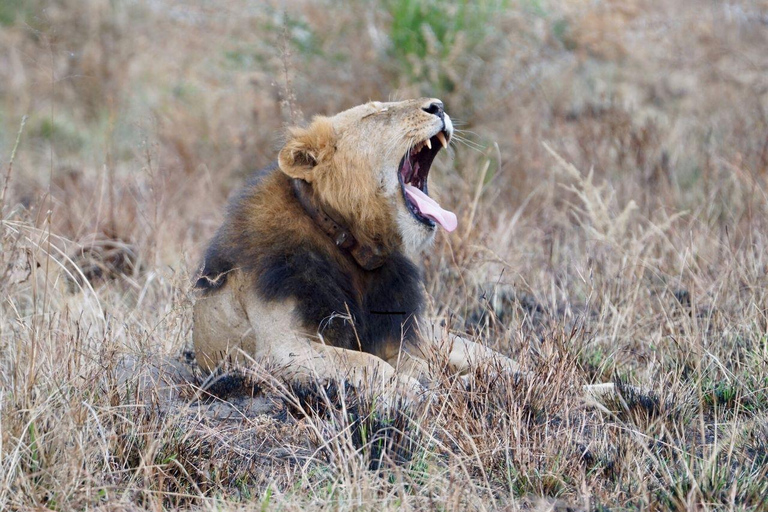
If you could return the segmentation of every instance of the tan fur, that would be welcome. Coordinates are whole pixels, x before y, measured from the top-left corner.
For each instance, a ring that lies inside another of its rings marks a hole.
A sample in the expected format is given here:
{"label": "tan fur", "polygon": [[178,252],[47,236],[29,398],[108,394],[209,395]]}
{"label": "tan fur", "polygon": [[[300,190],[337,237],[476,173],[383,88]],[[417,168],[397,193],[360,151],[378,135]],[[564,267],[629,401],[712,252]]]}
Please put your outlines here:
{"label": "tan fur", "polygon": [[[413,258],[431,242],[435,232],[412,218],[403,200],[398,177],[400,159],[413,145],[433,136],[444,128],[450,137],[452,126],[448,116],[443,120],[424,111],[435,99],[421,99],[393,103],[367,103],[331,117],[316,117],[308,127],[292,129],[278,157],[280,172],[268,175],[255,193],[222,229],[232,234],[253,233],[249,238],[230,236],[249,247],[224,247],[246,251],[256,257],[268,248],[283,247],[289,240],[321,248],[333,257],[338,268],[352,277],[353,286],[362,290],[373,276],[356,267],[311,220],[292,197],[289,178],[298,178],[310,183],[319,200],[348,226],[358,240],[378,240],[393,251],[400,251]],[[375,355],[331,346],[300,323],[294,303],[266,303],[252,289],[253,276],[238,268],[232,270],[223,288],[198,298],[194,308],[194,342],[199,364],[208,371],[228,360],[236,365],[268,360],[283,379],[296,379],[345,377],[355,383],[375,379],[402,382],[412,391],[419,386],[413,378],[426,379],[426,359],[439,350],[457,371],[465,371],[472,365],[495,361],[513,373],[518,366],[509,359],[482,346],[433,327],[425,318],[420,320],[420,342],[413,346],[401,346],[401,340],[391,340]]]}

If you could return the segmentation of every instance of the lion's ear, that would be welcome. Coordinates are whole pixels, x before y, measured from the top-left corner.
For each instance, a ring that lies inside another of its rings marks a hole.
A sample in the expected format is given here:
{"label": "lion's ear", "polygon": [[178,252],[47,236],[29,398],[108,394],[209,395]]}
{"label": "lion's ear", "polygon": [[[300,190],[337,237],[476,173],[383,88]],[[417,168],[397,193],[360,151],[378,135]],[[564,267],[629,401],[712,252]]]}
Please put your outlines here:
{"label": "lion's ear", "polygon": [[335,149],[335,133],[330,119],[326,117],[316,117],[308,128],[294,128],[290,130],[288,139],[278,156],[278,162],[281,170],[291,177],[301,179],[309,182],[313,180],[316,168],[320,165],[329,162]]}

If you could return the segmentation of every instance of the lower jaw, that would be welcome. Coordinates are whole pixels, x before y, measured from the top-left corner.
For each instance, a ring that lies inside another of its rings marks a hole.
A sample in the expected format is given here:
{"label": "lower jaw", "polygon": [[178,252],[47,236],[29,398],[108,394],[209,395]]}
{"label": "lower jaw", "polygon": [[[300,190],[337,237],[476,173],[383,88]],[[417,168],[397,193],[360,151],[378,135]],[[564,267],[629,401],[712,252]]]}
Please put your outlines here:
{"label": "lower jaw", "polygon": [[432,221],[428,219],[418,217],[409,211],[410,217],[422,227],[431,231],[435,230],[436,224]]}
{"label": "lower jaw", "polygon": [[423,217],[419,217],[411,211],[410,212],[410,207],[406,206],[407,212],[411,220],[416,223],[422,228],[427,230],[434,231],[436,227],[435,222]]}
{"label": "lower jaw", "polygon": [[407,210],[398,214],[397,222],[399,231],[402,235],[410,235],[413,239],[418,238],[425,241],[434,237],[434,236],[437,231],[435,224],[431,225],[423,223],[412,215],[411,212]]}

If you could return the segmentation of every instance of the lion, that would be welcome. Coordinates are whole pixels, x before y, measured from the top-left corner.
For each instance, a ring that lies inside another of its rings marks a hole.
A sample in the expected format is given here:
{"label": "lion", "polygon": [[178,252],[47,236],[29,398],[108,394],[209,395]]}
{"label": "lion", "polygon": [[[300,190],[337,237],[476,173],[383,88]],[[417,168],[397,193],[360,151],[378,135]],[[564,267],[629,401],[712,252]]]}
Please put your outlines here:
{"label": "lion", "polygon": [[200,291],[193,310],[193,341],[198,365],[208,372],[225,365],[267,363],[276,377],[292,382],[335,379],[341,376],[353,385],[400,383],[410,392],[418,392],[428,380],[428,358],[437,351],[443,354],[451,370],[461,375],[483,363],[517,375],[519,368],[513,360],[485,346],[444,330],[426,316],[427,294],[418,260],[434,241],[438,228],[450,232],[457,228],[457,217],[429,195],[428,180],[434,158],[453,141],[454,126],[440,99],[423,98],[396,102],[370,102],[329,117],[316,116],[306,128],[292,127],[274,165],[255,175],[229,205],[226,218],[210,242],[195,287]]}

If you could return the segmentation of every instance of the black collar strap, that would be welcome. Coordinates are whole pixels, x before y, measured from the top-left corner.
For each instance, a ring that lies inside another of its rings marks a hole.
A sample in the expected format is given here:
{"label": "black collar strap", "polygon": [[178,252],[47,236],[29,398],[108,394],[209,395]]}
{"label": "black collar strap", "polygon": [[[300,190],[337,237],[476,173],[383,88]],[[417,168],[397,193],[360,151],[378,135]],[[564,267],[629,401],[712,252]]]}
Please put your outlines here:
{"label": "black collar strap", "polygon": [[361,244],[353,235],[350,230],[331,217],[314,198],[310,184],[304,180],[293,178],[292,182],[293,192],[306,212],[327,236],[342,250],[349,253],[361,267],[367,270],[373,270],[383,265],[385,261],[385,250],[381,244]]}

